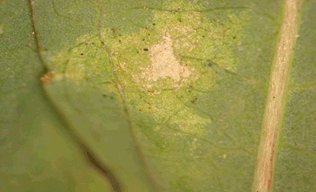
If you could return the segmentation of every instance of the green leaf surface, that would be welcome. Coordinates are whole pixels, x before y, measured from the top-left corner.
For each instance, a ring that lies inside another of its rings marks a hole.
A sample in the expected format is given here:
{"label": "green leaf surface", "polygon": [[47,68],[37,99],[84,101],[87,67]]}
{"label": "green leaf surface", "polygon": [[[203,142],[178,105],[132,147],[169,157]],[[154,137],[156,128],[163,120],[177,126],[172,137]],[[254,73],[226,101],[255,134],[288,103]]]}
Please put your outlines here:
{"label": "green leaf surface", "polygon": [[285,92],[280,97],[281,115],[277,116],[278,125],[270,164],[274,169],[268,179],[267,189],[257,189],[257,183],[265,180],[257,176],[266,132],[265,124],[273,119],[266,112],[270,102],[271,86],[282,83],[272,81],[281,40],[284,35],[282,28],[286,20],[286,6],[291,1],[254,0],[222,1],[198,0],[194,1],[184,0],[128,0],[124,1],[112,0],[31,0],[27,1],[11,0],[1,0],[0,6],[0,191],[16,192],[59,191],[74,191],[78,192],[97,191],[199,191],[242,192],[246,191],[303,192],[316,191],[316,157],[314,153],[316,146],[316,64],[316,25],[315,21],[316,3],[311,0],[304,0],[298,9],[299,19],[293,21],[298,31],[297,37],[287,40],[295,43],[295,50],[289,49],[288,76],[284,81]]}

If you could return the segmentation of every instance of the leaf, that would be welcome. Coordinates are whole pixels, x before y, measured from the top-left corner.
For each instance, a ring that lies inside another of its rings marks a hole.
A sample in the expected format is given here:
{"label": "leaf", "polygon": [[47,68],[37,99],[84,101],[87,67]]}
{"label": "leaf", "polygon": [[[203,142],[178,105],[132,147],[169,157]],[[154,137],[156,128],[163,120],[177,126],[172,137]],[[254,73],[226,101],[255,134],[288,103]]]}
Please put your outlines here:
{"label": "leaf", "polygon": [[1,96],[0,137],[1,146],[0,191],[7,191],[261,191],[314,191],[316,187],[313,182],[316,178],[315,137],[315,102],[316,68],[312,65],[315,61],[315,1],[191,1],[179,0],[157,1],[153,0],[121,1],[45,0],[14,1],[0,1]]}

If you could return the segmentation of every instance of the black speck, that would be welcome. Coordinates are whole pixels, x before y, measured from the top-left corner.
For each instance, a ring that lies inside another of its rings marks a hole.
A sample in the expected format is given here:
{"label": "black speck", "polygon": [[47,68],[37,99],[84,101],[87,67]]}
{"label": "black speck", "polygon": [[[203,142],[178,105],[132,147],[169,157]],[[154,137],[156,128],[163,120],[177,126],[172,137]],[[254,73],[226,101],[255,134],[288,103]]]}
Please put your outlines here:
{"label": "black speck", "polygon": [[193,88],[192,85],[190,85],[188,91],[190,93],[191,93]]}
{"label": "black speck", "polygon": [[212,67],[216,64],[210,60],[207,60],[207,65],[208,67]]}
{"label": "black speck", "polygon": [[114,99],[114,97],[106,94],[102,94],[102,95],[104,98],[108,98],[112,100]]}
{"label": "black speck", "polygon": [[152,23],[153,26],[157,25],[155,24],[157,23]]}
{"label": "black speck", "polygon": [[197,97],[196,97],[192,99],[191,102],[191,103],[195,104],[197,100]]}
{"label": "black speck", "polygon": [[147,48],[142,49],[145,51],[146,51],[150,50]]}
{"label": "black speck", "polygon": [[84,53],[80,53],[80,55],[84,55]]}

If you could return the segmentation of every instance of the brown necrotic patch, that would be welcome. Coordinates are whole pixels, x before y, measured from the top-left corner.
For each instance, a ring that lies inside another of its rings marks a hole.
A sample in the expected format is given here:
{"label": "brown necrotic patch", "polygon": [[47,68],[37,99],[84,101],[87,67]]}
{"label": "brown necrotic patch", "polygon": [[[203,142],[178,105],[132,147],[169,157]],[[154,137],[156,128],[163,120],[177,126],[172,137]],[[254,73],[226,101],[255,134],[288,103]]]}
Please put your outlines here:
{"label": "brown necrotic patch", "polygon": [[44,74],[43,74],[40,79],[42,81],[43,85],[48,85],[50,83],[54,76],[52,72],[48,72]]}

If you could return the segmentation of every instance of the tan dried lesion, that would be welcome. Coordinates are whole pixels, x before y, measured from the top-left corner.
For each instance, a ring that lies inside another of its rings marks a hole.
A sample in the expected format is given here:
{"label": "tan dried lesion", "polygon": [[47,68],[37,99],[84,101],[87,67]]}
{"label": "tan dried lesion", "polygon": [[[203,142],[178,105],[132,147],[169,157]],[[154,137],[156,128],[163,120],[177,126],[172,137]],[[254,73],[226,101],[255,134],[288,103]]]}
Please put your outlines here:
{"label": "tan dried lesion", "polygon": [[177,87],[184,80],[189,78],[191,74],[191,69],[187,65],[182,63],[175,55],[173,45],[173,41],[170,34],[166,33],[158,44],[153,45],[149,50],[150,61],[150,65],[142,71],[140,77],[145,83],[147,87],[151,87],[155,82],[161,79],[169,79],[173,81],[174,87]]}

